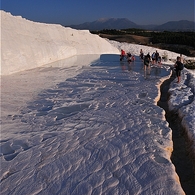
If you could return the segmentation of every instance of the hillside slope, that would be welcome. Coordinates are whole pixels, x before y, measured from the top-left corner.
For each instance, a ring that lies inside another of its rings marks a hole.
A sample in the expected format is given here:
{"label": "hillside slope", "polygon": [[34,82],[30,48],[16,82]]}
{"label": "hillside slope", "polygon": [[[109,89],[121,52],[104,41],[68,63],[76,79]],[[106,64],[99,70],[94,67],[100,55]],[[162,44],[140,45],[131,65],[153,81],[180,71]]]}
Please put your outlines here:
{"label": "hillside slope", "polygon": [[97,35],[92,34],[87,30],[77,30],[69,28],[66,28],[60,25],[52,24],[48,24],[33,22],[25,19],[19,16],[14,16],[1,10],[1,47],[2,51],[1,60],[1,75],[5,75],[24,70],[33,68],[56,61],[62,59],[70,57],[75,55],[86,54],[95,54],[116,53],[120,52],[115,48],[107,41],[101,38]]}

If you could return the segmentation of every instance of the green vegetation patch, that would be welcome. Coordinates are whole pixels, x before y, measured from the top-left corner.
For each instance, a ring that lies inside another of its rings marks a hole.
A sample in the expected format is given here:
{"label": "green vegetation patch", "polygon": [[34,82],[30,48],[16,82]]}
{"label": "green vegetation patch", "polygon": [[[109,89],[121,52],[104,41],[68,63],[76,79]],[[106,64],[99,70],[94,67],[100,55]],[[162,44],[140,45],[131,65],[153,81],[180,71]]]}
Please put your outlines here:
{"label": "green vegetation patch", "polygon": [[188,60],[184,62],[184,67],[188,69],[195,69],[195,61]]}
{"label": "green vegetation patch", "polygon": [[[137,43],[134,39],[130,39],[130,35],[143,37],[148,38],[148,41],[144,41],[146,40],[141,38],[139,44],[144,44],[153,46],[161,49],[165,49],[174,52],[183,54],[187,56],[195,56],[195,32],[190,32],[192,31],[186,32],[182,32],[162,31],[164,32],[158,31],[147,31],[149,30],[130,28],[132,29],[123,29],[119,30],[113,29],[106,29],[98,31],[92,31],[90,32],[94,34],[105,35],[109,35],[108,39],[119,41],[121,40],[125,40],[128,42]],[[122,36],[123,37],[118,37],[118,36]]]}

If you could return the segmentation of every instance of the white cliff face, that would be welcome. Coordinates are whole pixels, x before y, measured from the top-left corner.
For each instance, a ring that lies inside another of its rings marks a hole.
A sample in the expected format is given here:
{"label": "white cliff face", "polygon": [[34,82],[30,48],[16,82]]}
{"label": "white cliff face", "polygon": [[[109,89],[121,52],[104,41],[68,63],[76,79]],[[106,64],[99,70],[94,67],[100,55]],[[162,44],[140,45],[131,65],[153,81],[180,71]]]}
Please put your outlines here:
{"label": "white cliff face", "polygon": [[24,70],[33,68],[49,63],[66,58],[76,55],[85,54],[100,54],[115,53],[119,53],[119,51],[107,41],[103,39],[96,35],[91,34],[88,30],[75,30],[70,28],[66,28],[60,25],[54,24],[48,24],[33,22],[25,19],[19,16],[14,16],[1,10],[1,47],[2,51],[1,58],[1,75],[5,75]]}

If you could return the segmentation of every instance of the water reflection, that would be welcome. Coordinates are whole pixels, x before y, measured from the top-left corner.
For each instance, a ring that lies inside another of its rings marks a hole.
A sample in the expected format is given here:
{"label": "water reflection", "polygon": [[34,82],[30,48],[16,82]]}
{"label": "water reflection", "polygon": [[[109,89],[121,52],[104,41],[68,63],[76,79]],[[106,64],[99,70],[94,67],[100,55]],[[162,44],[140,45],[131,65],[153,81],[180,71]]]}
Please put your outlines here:
{"label": "water reflection", "polygon": [[[105,68],[105,67],[109,69],[109,71],[114,71],[112,70],[118,71],[122,70],[122,72],[133,72],[131,71],[137,72],[143,75],[143,78],[147,79],[156,78],[158,78],[167,75],[167,71],[165,68],[164,69],[162,64],[161,66],[151,65],[149,69],[148,67],[145,71],[143,62],[140,58],[139,56],[135,56],[135,61],[129,62],[125,59],[122,61],[120,61],[120,55],[112,54],[104,54],[100,56],[100,59],[101,63],[91,65],[94,66],[100,66],[100,65]],[[120,70],[118,69],[119,67],[120,69]]]}

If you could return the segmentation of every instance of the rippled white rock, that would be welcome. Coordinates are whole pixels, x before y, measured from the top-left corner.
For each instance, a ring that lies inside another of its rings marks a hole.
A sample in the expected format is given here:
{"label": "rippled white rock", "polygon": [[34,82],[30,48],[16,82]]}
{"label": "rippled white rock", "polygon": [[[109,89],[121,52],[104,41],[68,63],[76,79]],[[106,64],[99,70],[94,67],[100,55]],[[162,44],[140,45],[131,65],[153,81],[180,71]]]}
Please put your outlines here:
{"label": "rippled white rock", "polygon": [[[34,193],[49,194],[168,194],[184,194],[174,167],[170,160],[170,156],[173,149],[171,130],[164,118],[164,111],[156,105],[156,98],[159,92],[158,86],[160,81],[169,77],[170,71],[162,67],[157,74],[155,68],[151,68],[151,74],[144,78],[143,64],[138,57],[134,64],[120,63],[117,55],[104,55],[89,62],[89,56],[79,56],[72,67],[66,68],[66,60],[59,64],[44,67],[7,76],[3,76],[2,83],[3,98],[2,105],[1,174],[2,194]],[[81,60],[85,64],[93,67],[85,66],[81,69],[76,69],[79,73],[75,75],[74,65],[78,65]],[[68,72],[72,76],[68,78],[62,76]],[[18,99],[18,105],[9,105]],[[41,81],[45,79],[47,83],[38,82]],[[39,73],[39,77],[33,78]]]}

